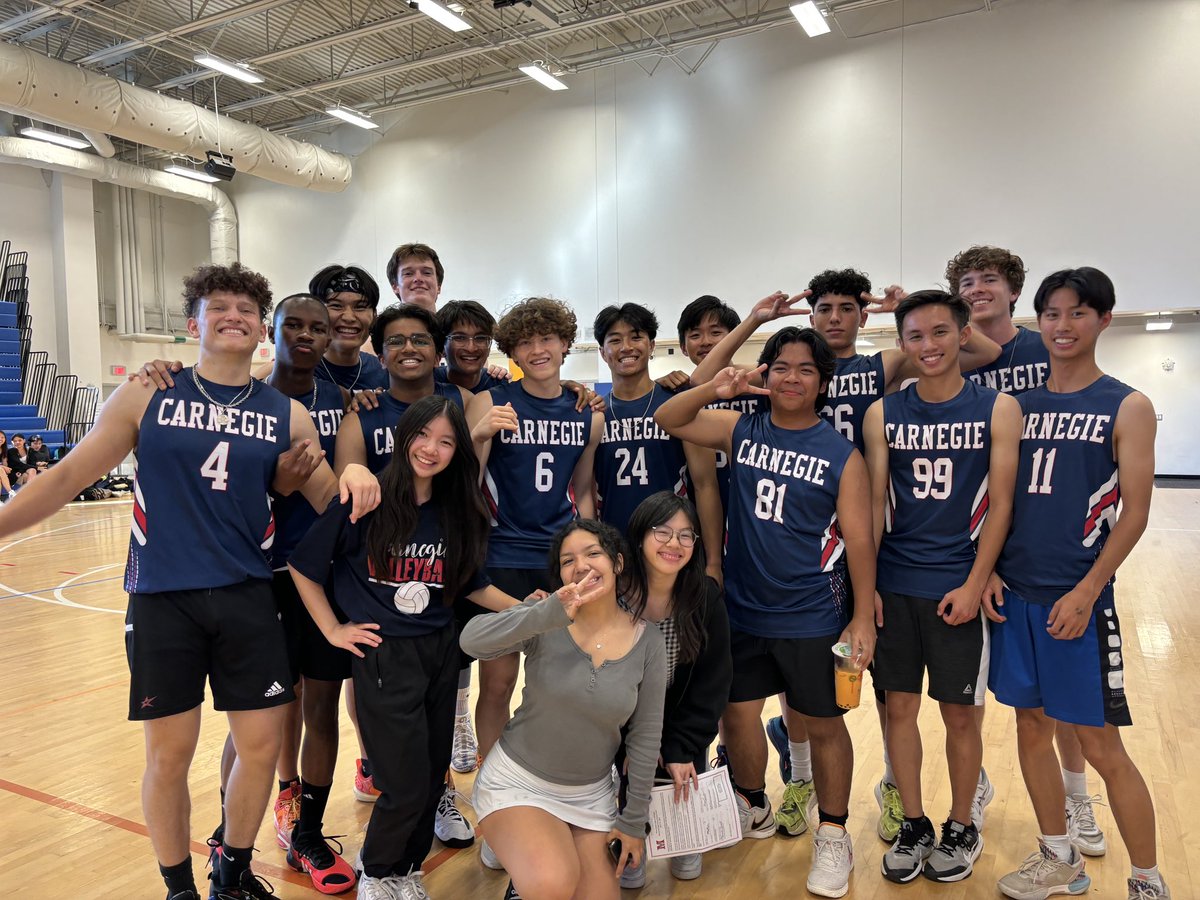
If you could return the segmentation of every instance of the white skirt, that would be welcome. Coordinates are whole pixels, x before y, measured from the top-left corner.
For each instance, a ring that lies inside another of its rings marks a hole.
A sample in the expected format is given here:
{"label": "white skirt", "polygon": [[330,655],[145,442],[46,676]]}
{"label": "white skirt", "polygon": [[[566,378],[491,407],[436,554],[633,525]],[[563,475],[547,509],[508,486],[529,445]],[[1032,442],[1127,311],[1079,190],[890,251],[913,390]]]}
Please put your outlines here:
{"label": "white skirt", "polygon": [[499,810],[521,806],[533,807],[544,810],[562,821],[586,830],[608,833],[615,825],[617,812],[617,786],[612,774],[590,785],[564,785],[545,780],[525,769],[504,752],[501,743],[496,743],[488,754],[475,779],[473,794],[473,806],[480,820]]}

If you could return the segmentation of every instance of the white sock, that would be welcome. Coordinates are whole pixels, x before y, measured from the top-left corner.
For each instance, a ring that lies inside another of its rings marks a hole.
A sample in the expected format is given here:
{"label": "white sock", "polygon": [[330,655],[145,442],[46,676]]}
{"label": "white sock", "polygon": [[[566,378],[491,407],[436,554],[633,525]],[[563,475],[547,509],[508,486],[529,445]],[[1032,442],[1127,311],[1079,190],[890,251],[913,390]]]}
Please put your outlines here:
{"label": "white sock", "polygon": [[469,714],[469,687],[461,688],[457,691],[457,697],[455,713],[456,716],[463,716]]}
{"label": "white sock", "polygon": [[811,748],[809,741],[799,742],[788,741],[791,759],[791,782],[797,782],[812,781]]}
{"label": "white sock", "polygon": [[885,783],[895,785],[895,777],[890,760],[886,743],[885,741],[883,748],[884,773],[882,779]]}
{"label": "white sock", "polygon": [[1070,862],[1072,858],[1072,849],[1069,836],[1065,834],[1063,835],[1040,835],[1041,839],[1051,851],[1056,858],[1065,862]]}
{"label": "white sock", "polygon": [[1131,878],[1159,885],[1162,886],[1162,880],[1157,866],[1144,869],[1139,868],[1135,866],[1131,866]]}
{"label": "white sock", "polygon": [[1073,794],[1083,796],[1087,796],[1086,772],[1076,773],[1063,768],[1061,770],[1065,791],[1069,795]]}

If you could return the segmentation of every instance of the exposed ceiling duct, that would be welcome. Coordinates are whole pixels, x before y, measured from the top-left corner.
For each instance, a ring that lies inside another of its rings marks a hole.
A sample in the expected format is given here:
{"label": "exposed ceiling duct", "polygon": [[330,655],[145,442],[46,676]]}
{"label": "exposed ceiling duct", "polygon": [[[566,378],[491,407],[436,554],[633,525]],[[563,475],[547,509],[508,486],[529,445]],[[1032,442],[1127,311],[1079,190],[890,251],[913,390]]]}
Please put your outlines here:
{"label": "exposed ceiling duct", "polygon": [[211,186],[166,173],[49,144],[41,141],[0,135],[0,163],[8,163],[55,171],[189,201],[204,207],[208,213],[209,221],[211,259],[214,264],[230,264],[238,258],[237,216],[231,200],[221,191]]}
{"label": "exposed ceiling duct", "polygon": [[202,161],[207,151],[219,149],[231,156],[239,173],[252,174],[277,183],[329,192],[342,191],[353,175],[349,158],[218,114],[208,109],[37,54],[25,48],[0,42],[0,108],[86,132],[99,132]]}

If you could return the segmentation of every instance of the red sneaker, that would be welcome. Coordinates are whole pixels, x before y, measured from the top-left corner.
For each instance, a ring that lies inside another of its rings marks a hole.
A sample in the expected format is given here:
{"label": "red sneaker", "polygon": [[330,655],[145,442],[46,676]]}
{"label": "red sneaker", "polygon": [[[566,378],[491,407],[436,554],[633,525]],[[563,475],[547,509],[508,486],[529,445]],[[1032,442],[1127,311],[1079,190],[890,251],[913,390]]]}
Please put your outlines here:
{"label": "red sneaker", "polygon": [[[287,856],[287,862],[294,870],[308,873],[317,891],[326,894],[339,894],[347,891],[355,886],[356,878],[354,871],[340,855],[343,851],[340,843],[333,839],[326,839],[323,835],[307,836],[293,831]],[[338,845],[336,854],[330,846],[330,841]]]}
{"label": "red sneaker", "polygon": [[354,784],[354,794],[359,801],[374,803],[382,793],[374,787],[373,776],[368,776],[363,774],[362,759],[357,759],[356,764],[356,772]]}
{"label": "red sneaker", "polygon": [[290,783],[288,788],[280,792],[274,804],[274,815],[276,838],[280,847],[285,850],[290,848],[291,834],[299,817],[301,798],[301,787],[298,779]]}

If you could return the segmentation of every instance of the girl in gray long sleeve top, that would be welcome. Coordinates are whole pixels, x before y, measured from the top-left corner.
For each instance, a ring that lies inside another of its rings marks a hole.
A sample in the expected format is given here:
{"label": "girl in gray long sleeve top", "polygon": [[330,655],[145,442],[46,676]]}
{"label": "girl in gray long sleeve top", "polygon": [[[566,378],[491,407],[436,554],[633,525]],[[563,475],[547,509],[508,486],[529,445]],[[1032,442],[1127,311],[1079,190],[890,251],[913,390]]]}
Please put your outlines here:
{"label": "girl in gray long sleeve top", "polygon": [[[482,660],[521,650],[526,654],[523,700],[477,777],[475,802],[489,845],[511,875],[517,892],[539,894],[549,886],[577,888],[584,879],[590,888],[618,897],[617,882],[604,845],[610,839],[622,841],[621,861],[641,859],[649,799],[660,743],[666,676],[665,650],[661,632],[630,616],[617,602],[618,581],[625,557],[623,539],[612,527],[590,520],[576,520],[554,537],[551,560],[566,585],[552,596],[471,620],[460,637],[463,649]],[[630,788],[627,806],[618,819],[610,768],[625,724]]]}

